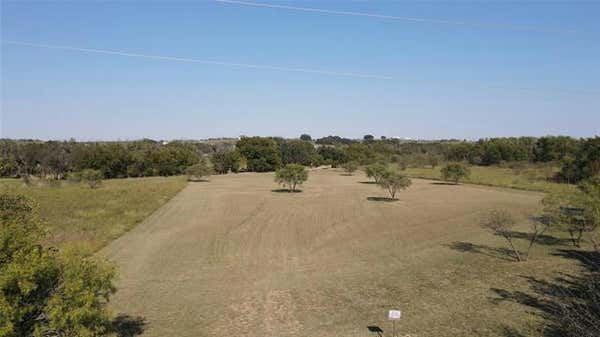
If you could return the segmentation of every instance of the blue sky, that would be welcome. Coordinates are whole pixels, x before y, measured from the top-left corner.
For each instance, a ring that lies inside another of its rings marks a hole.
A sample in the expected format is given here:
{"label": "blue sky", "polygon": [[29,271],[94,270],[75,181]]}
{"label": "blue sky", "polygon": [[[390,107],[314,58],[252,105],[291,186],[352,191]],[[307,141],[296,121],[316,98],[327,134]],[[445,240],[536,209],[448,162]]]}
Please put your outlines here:
{"label": "blue sky", "polygon": [[[416,138],[475,138],[479,137],[560,134],[586,138],[600,133],[600,2],[514,2],[286,1],[261,0],[256,2],[297,7],[449,21],[442,23],[320,13],[208,1],[184,2],[158,1],[2,2],[2,104],[1,137],[53,139],[133,139],[145,137],[160,139],[195,138],[247,135],[297,136],[305,132],[314,136],[337,135],[356,138],[368,134]],[[390,78],[381,79],[198,63],[179,60],[136,57],[13,44],[6,41],[114,51],[139,54],[313,70],[369,74]]]}

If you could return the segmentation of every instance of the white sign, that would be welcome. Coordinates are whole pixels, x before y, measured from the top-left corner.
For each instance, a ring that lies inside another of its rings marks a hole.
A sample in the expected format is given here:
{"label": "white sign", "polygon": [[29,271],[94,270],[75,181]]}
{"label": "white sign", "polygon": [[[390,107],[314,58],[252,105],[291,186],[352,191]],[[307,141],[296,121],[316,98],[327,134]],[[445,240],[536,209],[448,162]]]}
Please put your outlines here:
{"label": "white sign", "polygon": [[389,310],[388,316],[388,320],[399,320],[401,317],[401,311],[399,310]]}

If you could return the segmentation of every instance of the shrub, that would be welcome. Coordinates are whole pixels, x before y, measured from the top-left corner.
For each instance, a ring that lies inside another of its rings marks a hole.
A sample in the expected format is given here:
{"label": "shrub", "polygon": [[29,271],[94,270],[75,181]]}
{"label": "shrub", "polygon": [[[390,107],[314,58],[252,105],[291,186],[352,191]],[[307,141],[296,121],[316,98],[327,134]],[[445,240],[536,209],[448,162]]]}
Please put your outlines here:
{"label": "shrub", "polygon": [[367,176],[367,177],[372,178],[374,179],[375,183],[378,183],[381,178],[388,172],[388,167],[384,164],[378,163],[374,163],[376,164],[372,164],[365,167],[365,172]]}
{"label": "shrub", "polygon": [[301,184],[305,182],[308,178],[308,170],[304,166],[297,164],[289,164],[284,167],[277,170],[275,174],[275,181],[283,186],[287,186],[290,192],[296,191],[296,186]]}
{"label": "shrub", "polygon": [[409,187],[412,183],[412,181],[398,172],[392,170],[388,170],[379,180],[378,185],[389,192],[391,199],[395,199],[395,197],[398,191],[403,190]]}
{"label": "shrub", "polygon": [[79,176],[81,180],[87,183],[90,188],[96,188],[102,183],[103,175],[101,171],[92,169],[86,169],[79,172]]}
{"label": "shrub", "polygon": [[196,164],[188,167],[185,171],[186,174],[188,178],[188,181],[200,181],[203,177],[211,175],[213,173],[213,169],[209,166],[205,160],[203,160]]}
{"label": "shrub", "polygon": [[453,181],[456,185],[462,179],[468,178],[470,176],[470,172],[469,168],[462,164],[458,163],[451,163],[442,168],[441,173],[443,180],[448,181]]}
{"label": "shrub", "polygon": [[358,163],[354,161],[350,161],[343,164],[342,167],[347,174],[351,175],[356,171],[358,167]]}

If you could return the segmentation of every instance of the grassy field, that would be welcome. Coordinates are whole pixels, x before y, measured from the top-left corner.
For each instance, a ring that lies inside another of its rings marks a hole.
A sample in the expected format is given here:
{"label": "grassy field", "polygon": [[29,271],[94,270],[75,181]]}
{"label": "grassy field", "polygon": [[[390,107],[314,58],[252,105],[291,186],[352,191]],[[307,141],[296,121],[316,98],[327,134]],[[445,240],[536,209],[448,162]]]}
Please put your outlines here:
{"label": "grassy field", "polygon": [[39,204],[39,212],[41,216],[47,223],[50,230],[50,240],[56,244],[82,244],[93,251],[98,250],[109,242],[120,236],[144,219],[170,199],[184,187],[187,183],[184,177],[153,177],[151,178],[121,179],[105,180],[98,189],[91,189],[85,185],[64,182],[59,185],[41,185],[36,183],[31,186],[26,186],[19,180],[0,179],[0,191],[5,192],[23,194],[32,198]]}
{"label": "grassy field", "polygon": [[[563,191],[574,188],[572,185],[563,184],[547,181],[544,177],[543,169],[529,168],[525,169],[521,172],[517,172],[511,169],[494,166],[470,166],[471,176],[464,182],[474,184],[512,188],[531,191],[550,192]],[[439,166],[433,169],[431,168],[407,168],[404,172],[410,177],[439,180],[441,177],[440,171],[443,166]]]}
{"label": "grassy field", "polygon": [[[546,280],[576,267],[572,260],[559,255],[560,250],[571,249],[565,241],[551,232],[535,250],[529,262],[513,263],[502,239],[484,232],[478,225],[484,214],[492,208],[509,208],[520,218],[517,231],[524,233],[529,227],[524,217],[537,209],[542,193],[473,185],[450,185],[415,179],[410,189],[401,193],[397,202],[372,201],[374,197],[382,197],[386,194],[360,174],[347,176],[336,170],[313,170],[301,193],[277,193],[272,174],[249,173],[211,177],[210,181],[191,184],[147,220],[103,249],[101,253],[116,262],[120,268],[119,290],[111,302],[114,310],[146,319],[144,336],[329,336],[374,336],[366,327],[379,326],[389,337],[391,325],[386,319],[387,309],[402,309],[404,314],[398,325],[400,336],[425,337],[488,336],[538,336],[541,322],[537,309],[520,304],[532,291],[532,280]],[[526,240],[517,240],[517,246],[524,250]]]}

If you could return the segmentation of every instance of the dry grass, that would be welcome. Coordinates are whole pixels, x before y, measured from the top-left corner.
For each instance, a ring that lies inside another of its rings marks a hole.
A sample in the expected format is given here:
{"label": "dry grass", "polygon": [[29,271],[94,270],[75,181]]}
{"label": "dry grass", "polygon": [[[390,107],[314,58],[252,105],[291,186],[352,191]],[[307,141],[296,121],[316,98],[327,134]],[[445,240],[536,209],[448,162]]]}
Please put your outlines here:
{"label": "dry grass", "polygon": [[[409,190],[400,193],[396,202],[373,202],[367,197],[383,197],[386,193],[373,184],[361,184],[367,179],[360,174],[345,176],[334,170],[314,170],[300,193],[274,193],[273,174],[243,174],[212,177],[210,182],[192,183],[151,217],[104,249],[102,253],[117,262],[120,267],[119,291],[113,300],[114,310],[145,317],[149,324],[144,336],[371,336],[366,326],[378,325],[389,335],[390,324],[386,319],[387,309],[403,309],[404,315],[398,325],[400,334],[420,337],[507,336],[507,331],[519,331],[524,335],[535,335],[540,319],[527,308],[510,301],[498,301],[498,291],[528,290],[527,277],[547,278],[559,271],[574,268],[568,260],[550,254],[561,245],[549,244],[537,247],[530,262],[514,263],[505,253],[503,240],[485,233],[478,225],[483,213],[492,208],[507,207],[514,211],[521,221],[518,231],[528,228],[523,216],[537,209],[541,193],[468,185],[441,185],[427,180],[415,180]],[[519,239],[517,243],[523,249],[526,242]]]}
{"label": "dry grass", "polygon": [[91,189],[86,185],[64,182],[57,184],[41,184],[37,181],[31,186],[25,186],[21,181],[5,179],[0,181],[0,191],[23,194],[32,198],[39,204],[39,213],[47,223],[50,230],[52,244],[82,244],[93,251],[98,250],[109,242],[120,236],[144,219],[170,199],[186,185],[184,177],[153,177],[151,178],[121,179],[105,180],[99,188]]}

